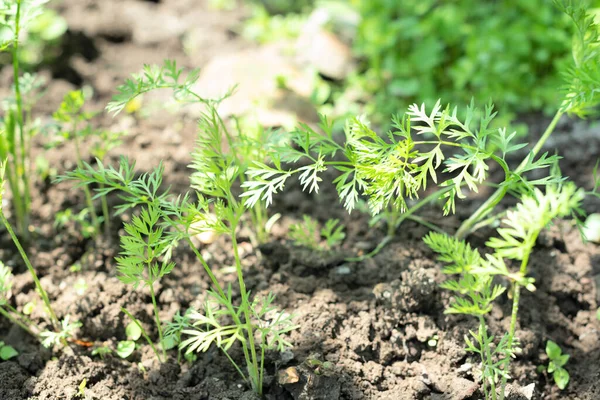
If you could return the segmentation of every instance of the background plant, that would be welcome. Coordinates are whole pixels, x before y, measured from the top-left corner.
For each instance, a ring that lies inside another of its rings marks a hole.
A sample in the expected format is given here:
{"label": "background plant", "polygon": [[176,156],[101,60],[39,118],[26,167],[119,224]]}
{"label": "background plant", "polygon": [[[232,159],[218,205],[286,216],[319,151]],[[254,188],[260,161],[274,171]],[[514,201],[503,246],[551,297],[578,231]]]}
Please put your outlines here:
{"label": "background plant", "polygon": [[[95,139],[90,151],[91,155],[103,162],[109,151],[121,144],[122,132],[111,132],[93,128],[92,119],[96,113],[84,111],[85,98],[82,90],[74,90],[66,94],[58,110],[52,116],[57,123],[58,132],[47,146],[51,148],[62,145],[66,142],[74,143],[77,166],[81,168],[84,160],[81,149],[81,144],[83,140]],[[84,185],[83,189],[87,207],[83,210],[73,219],[79,221],[83,228],[90,225],[81,220],[88,214],[90,218],[92,230],[88,235],[96,237],[100,230],[100,224],[104,222],[104,229],[106,237],[110,231],[110,221],[107,200],[104,196],[100,198],[103,217],[99,218],[92,199],[92,195],[88,187]],[[63,214],[61,218],[66,219],[67,215]]]}
{"label": "background plant", "polygon": [[[54,10],[44,8],[39,14],[31,18],[26,31],[22,36],[21,49],[18,55],[20,63],[27,70],[32,70],[43,64],[48,64],[56,60],[60,53],[60,46],[62,39],[68,28],[66,20]],[[0,28],[0,43],[10,41],[13,33],[10,28]],[[7,61],[10,65],[11,59],[5,60],[0,55],[0,65]],[[25,0],[21,1],[25,4]]]}
{"label": "background plant", "polygon": [[486,101],[492,97],[504,116],[502,124],[507,124],[511,113],[521,113],[536,110],[552,110],[559,106],[555,94],[556,87],[561,84],[560,69],[569,62],[571,43],[569,18],[548,1],[538,0],[525,2],[515,1],[491,2],[484,3],[476,1],[450,2],[425,1],[351,0],[361,17],[353,49],[364,59],[364,68],[353,82],[373,97],[369,111],[381,121],[415,101],[423,102],[430,108],[440,96],[450,103],[466,103],[473,97]]}
{"label": "background plant", "polygon": [[20,37],[31,22],[44,12],[44,5],[49,0],[1,0],[0,5],[0,29],[7,34],[0,43],[0,50],[9,50],[12,59],[13,75],[13,88],[14,98],[4,103],[5,114],[0,124],[0,159],[6,160],[6,177],[11,190],[14,213],[16,218],[17,230],[22,237],[27,239],[29,234],[30,194],[30,179],[29,150],[31,138],[35,130],[28,123],[25,112],[22,88],[20,60]]}
{"label": "background plant", "polygon": [[[324,248],[325,250],[329,250],[341,244],[345,237],[344,229],[344,225],[339,223],[339,219],[330,219],[326,221],[324,226],[320,229],[317,221],[304,214],[302,223],[291,224],[289,231],[289,238],[299,245],[312,249]],[[321,247],[321,238],[326,242]]]}

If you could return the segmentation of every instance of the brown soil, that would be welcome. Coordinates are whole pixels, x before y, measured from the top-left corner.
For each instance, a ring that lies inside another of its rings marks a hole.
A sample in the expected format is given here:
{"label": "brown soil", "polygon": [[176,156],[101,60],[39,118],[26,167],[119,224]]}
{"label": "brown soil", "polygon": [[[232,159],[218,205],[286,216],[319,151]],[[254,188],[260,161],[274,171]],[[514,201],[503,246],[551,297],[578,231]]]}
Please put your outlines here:
{"label": "brown soil", "polygon": [[[248,288],[255,294],[274,292],[278,306],[293,313],[300,328],[291,334],[292,351],[266,355],[266,399],[324,400],[481,399],[474,375],[478,361],[464,350],[463,336],[476,326],[471,318],[443,314],[449,296],[437,286],[443,277],[432,253],[421,241],[426,229],[409,221],[400,227],[397,238],[375,257],[361,262],[345,262],[346,257],[374,247],[386,235],[382,229],[367,228],[368,217],[357,213],[348,216],[338,203],[332,186],[313,199],[292,185],[278,200],[272,212],[280,212],[287,216],[276,225],[270,242],[255,249],[247,238],[241,237]],[[58,8],[68,19],[70,30],[65,48],[75,49],[50,71],[53,75],[39,111],[53,111],[74,83],[90,85],[96,93],[91,108],[100,109],[109,99],[116,85],[145,63],[161,63],[164,58],[176,58],[183,66],[201,67],[212,57],[256,46],[234,34],[246,11],[213,11],[200,1],[64,0]],[[537,281],[537,292],[523,294],[518,333],[524,351],[513,364],[513,375],[519,387],[535,383],[534,399],[600,399],[600,324],[596,318],[600,292],[600,251],[596,245],[582,243],[576,229],[566,222],[555,225],[539,239],[531,264],[531,274]],[[0,364],[0,399],[12,400],[29,399],[52,400],[77,398],[78,385],[86,378],[85,398],[106,400],[213,399],[255,399],[226,358],[216,348],[198,356],[197,362],[177,364],[174,350],[166,364],[158,365],[149,347],[142,344],[127,361],[110,355],[102,359],[92,355],[88,347],[77,345],[52,353],[5,320],[0,320],[0,338],[20,351],[17,358]],[[116,279],[114,261],[122,217],[114,218],[112,236],[100,244],[83,239],[74,225],[58,231],[53,227],[53,215],[67,207],[82,208],[83,196],[69,184],[36,183],[32,216],[36,239],[29,252],[58,315],[84,322],[76,338],[113,347],[124,338],[128,319],[119,310],[124,306],[138,318],[156,341],[148,291],[132,291]],[[169,114],[157,109],[158,115],[146,117],[100,118],[98,122],[109,129],[127,128],[131,133],[122,147],[113,152],[136,158],[138,171],[148,171],[161,159],[165,161],[165,178],[175,191],[186,191],[188,182],[186,167],[194,136],[194,118],[179,114]],[[176,255],[178,267],[157,286],[162,321],[170,320],[177,311],[201,304],[209,283],[191,251],[181,248]],[[548,150],[558,149],[567,161],[561,164],[565,174],[573,176],[578,184],[589,188],[600,141],[598,126],[563,123]],[[293,246],[286,239],[288,223],[306,213],[322,221],[335,215],[347,225],[347,237],[340,251],[317,253]],[[535,370],[547,362],[544,350],[547,339],[555,340],[570,356],[571,382],[566,391],[559,391],[548,376]],[[6,234],[1,234],[0,259],[15,269],[14,305],[20,307],[37,298],[31,277],[24,269]],[[221,238],[201,249],[216,269],[232,264],[230,243]],[[44,155],[60,173],[75,166],[70,147],[45,152],[42,137],[35,152]],[[502,298],[487,320],[495,333],[506,331],[510,317],[510,300]],[[484,193],[462,204],[460,214],[449,219],[450,231],[482,200]],[[277,373],[293,366],[300,379],[297,383],[278,384]],[[198,52],[185,54],[180,38],[193,32],[198,41]],[[304,362],[314,358],[332,363],[332,368],[316,371]],[[474,245],[482,246],[489,232],[479,232],[471,238]],[[40,324],[44,319],[40,303],[31,318]],[[88,290],[78,295],[74,285],[83,278]],[[220,273],[221,281],[236,283],[233,275]],[[598,204],[588,200],[586,211],[598,212]],[[9,70],[1,70],[2,82],[9,82]],[[80,263],[82,271],[70,272],[70,265]],[[168,24],[170,17],[178,18],[182,26]],[[431,218],[439,218],[438,210],[429,210]],[[239,361],[241,354],[234,348],[232,356]],[[427,344],[436,335],[437,345]]]}

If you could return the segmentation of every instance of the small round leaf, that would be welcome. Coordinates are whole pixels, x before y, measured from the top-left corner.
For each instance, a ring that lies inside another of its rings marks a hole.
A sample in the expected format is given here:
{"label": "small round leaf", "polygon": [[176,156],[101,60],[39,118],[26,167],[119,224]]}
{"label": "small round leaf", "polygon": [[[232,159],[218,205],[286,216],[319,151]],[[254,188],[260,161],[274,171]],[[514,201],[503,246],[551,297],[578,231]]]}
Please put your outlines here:
{"label": "small round leaf", "polygon": [[566,370],[562,368],[557,368],[553,375],[556,384],[561,390],[565,389],[570,379],[570,375],[569,374]]}
{"label": "small round leaf", "polygon": [[4,360],[5,361],[17,356],[18,352],[11,346],[4,345],[4,346],[0,348],[0,359]]}
{"label": "small round leaf", "polygon": [[126,332],[127,338],[133,341],[137,341],[141,336],[142,331],[141,330],[140,326],[136,322],[132,322],[128,324],[126,328]]}
{"label": "small round leaf", "polygon": [[121,341],[118,343],[116,353],[122,358],[126,358],[130,356],[133,352],[135,349],[135,341],[131,341],[127,340],[129,341]]}

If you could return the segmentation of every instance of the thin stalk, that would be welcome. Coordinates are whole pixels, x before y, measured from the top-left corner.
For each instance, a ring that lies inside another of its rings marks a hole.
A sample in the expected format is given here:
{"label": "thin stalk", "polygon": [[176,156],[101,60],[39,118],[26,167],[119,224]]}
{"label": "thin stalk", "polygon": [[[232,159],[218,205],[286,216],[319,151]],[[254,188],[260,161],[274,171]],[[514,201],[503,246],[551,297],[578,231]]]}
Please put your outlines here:
{"label": "thin stalk", "polygon": [[237,364],[231,357],[228,353],[228,352],[222,349],[223,352],[229,360],[240,375],[246,384],[248,384],[248,380],[241,369]]}
{"label": "thin stalk", "polygon": [[388,214],[387,222],[388,226],[387,236],[394,237],[397,226],[396,222],[398,218],[398,210],[392,205],[389,207],[391,208]]}
{"label": "thin stalk", "polygon": [[264,377],[264,362],[265,350],[264,346],[261,346],[261,351],[260,368],[259,383],[259,387],[261,387],[262,389]]}
{"label": "thin stalk", "polygon": [[51,321],[55,329],[59,329],[60,324],[50,304],[50,302],[46,292],[43,288],[40,282],[36,272],[29,260],[29,259],[21,245],[19,240],[7,219],[2,211],[0,209],[0,219],[3,224],[9,233],[12,239],[28,269],[32,276],[37,289],[44,302],[45,305],[50,315]]}
{"label": "thin stalk", "polygon": [[[517,317],[519,308],[520,294],[520,289],[521,285],[515,282],[513,292],[513,301],[507,346],[507,349],[512,352],[513,343],[516,329]],[[527,272],[528,262],[531,252],[539,234],[538,232],[530,238],[528,245],[528,250],[525,254],[520,267],[520,275],[525,276]],[[505,395],[504,393],[507,380],[506,374],[502,379],[500,400],[503,400]],[[510,363],[510,354],[504,360],[503,369],[506,373]]]}
{"label": "thin stalk", "polygon": [[144,329],[137,319],[127,310],[125,308],[121,308],[121,311],[124,313],[139,327],[143,337],[144,337],[151,347],[157,357],[157,358],[160,362],[160,355],[151,339],[149,337]]}
{"label": "thin stalk", "polygon": [[[503,185],[498,188],[475,212],[471,217],[464,221],[459,228],[455,235],[456,239],[463,239],[474,231],[474,225],[476,224],[483,218],[501,201],[508,191],[508,185]],[[531,157],[535,157],[540,152],[548,138],[549,138],[554,131],[558,122],[564,113],[565,112],[559,109],[540,138],[531,151]],[[527,164],[528,155],[519,165],[516,169],[513,174],[518,175],[523,172],[524,168]]]}
{"label": "thin stalk", "polygon": [[262,394],[262,387],[259,381],[259,369],[255,346],[253,326],[249,309],[249,300],[248,295],[243,277],[243,273],[239,256],[238,244],[235,234],[235,224],[232,224],[232,232],[231,236],[235,261],[236,270],[238,277],[242,302],[241,306],[243,310],[245,322],[245,327],[248,337],[248,346],[250,349],[251,355],[251,359],[246,358],[249,362],[248,369],[249,367],[250,378],[255,391],[260,395]]}
{"label": "thin stalk", "polygon": [[33,331],[22,322],[14,317],[9,313],[2,307],[0,307],[0,313],[12,322],[17,325],[28,333],[34,337],[38,337]]}
{"label": "thin stalk", "polygon": [[[426,205],[436,200],[446,192],[451,190],[453,187],[445,187],[436,191],[426,197],[397,217],[393,231],[394,233],[401,224],[407,219],[411,219],[418,223],[422,223],[423,220],[411,217],[414,213]],[[389,229],[388,231],[388,235],[370,252],[368,254],[356,257],[346,258],[346,261],[362,261],[366,259],[371,258],[379,253],[394,237],[394,235],[389,235]],[[428,226],[433,230],[440,231],[440,228],[433,229],[432,226]]]}
{"label": "thin stalk", "polygon": [[[106,196],[101,196],[101,204],[104,221],[104,230],[106,239],[108,239],[110,234],[110,216]],[[100,190],[104,189],[104,185],[100,183]],[[87,186],[84,187],[87,188]]]}
{"label": "thin stalk", "polygon": [[19,188],[17,183],[17,194],[13,193],[13,197],[16,203],[20,203],[20,207],[16,207],[17,227],[21,235],[27,240],[29,236],[28,228],[29,222],[29,214],[30,200],[29,183],[26,158],[26,135],[24,126],[23,103],[20,87],[20,71],[18,55],[19,49],[19,42],[21,11],[22,0],[16,0],[17,4],[17,8],[15,16],[15,27],[13,40],[12,53],[13,76],[15,89],[15,98],[17,109],[17,122],[19,129],[19,154],[17,154],[16,145],[13,152],[15,174],[24,188]]}
{"label": "thin stalk", "polygon": [[[513,305],[511,314],[511,318],[509,331],[509,335],[507,343],[508,348],[511,352],[515,333],[516,329],[517,316],[519,307],[520,293],[520,285],[515,283],[513,291]],[[505,374],[502,379],[501,385],[500,396],[500,400],[504,400],[505,394],[505,389],[507,382],[507,378]],[[503,365],[503,371],[506,373],[510,363],[510,355],[506,355]]]}
{"label": "thin stalk", "polygon": [[[90,211],[91,218],[95,233],[94,236],[97,237],[100,228],[97,216],[93,202],[91,193],[89,189],[88,185],[84,185],[83,190],[85,195],[86,201],[87,206]],[[74,141],[78,168],[83,168],[83,163],[80,150],[79,138],[78,138],[75,124],[74,124],[72,133]]]}
{"label": "thin stalk", "polygon": [[[149,287],[153,306],[155,318],[155,321],[157,326],[159,337],[159,342],[161,346],[164,361],[163,362],[167,360],[166,350],[164,349],[164,345],[162,327],[159,315],[154,289],[152,284],[150,284]],[[160,362],[160,356],[159,358],[158,356],[159,360]]]}

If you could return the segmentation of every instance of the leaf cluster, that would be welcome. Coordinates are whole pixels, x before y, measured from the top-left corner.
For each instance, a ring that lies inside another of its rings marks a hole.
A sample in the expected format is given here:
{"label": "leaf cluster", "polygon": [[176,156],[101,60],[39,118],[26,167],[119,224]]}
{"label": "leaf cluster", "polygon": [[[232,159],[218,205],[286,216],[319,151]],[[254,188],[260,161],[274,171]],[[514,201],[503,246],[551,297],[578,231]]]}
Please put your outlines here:
{"label": "leaf cluster", "polygon": [[79,328],[83,325],[81,322],[70,322],[70,316],[67,315],[60,323],[60,328],[58,332],[49,331],[45,331],[40,333],[40,337],[42,340],[42,345],[45,347],[50,348],[56,345],[65,344],[67,339],[71,338],[75,330]]}
{"label": "leaf cluster", "polygon": [[[393,127],[384,138],[375,133],[364,120],[355,117],[346,126],[344,143],[338,144],[333,137],[333,125],[323,116],[320,125],[323,134],[306,125],[289,134],[289,143],[271,154],[272,165],[256,162],[247,170],[248,180],[241,185],[245,188],[246,205],[250,207],[263,200],[268,205],[272,203],[274,195],[283,189],[288,178],[297,174],[303,190],[318,193],[322,173],[331,167],[340,173],[334,181],[341,201],[349,212],[356,208],[362,195],[367,197],[370,210],[374,215],[389,207],[405,213],[411,201],[418,198],[432,180],[440,189],[437,197],[444,202],[444,214],[454,213],[456,200],[466,197],[462,189],[478,192],[478,187],[486,182],[491,163],[497,163],[505,173],[505,179],[500,185],[513,192],[530,192],[535,187],[559,182],[560,178],[552,176],[529,181],[526,176],[532,171],[552,167],[560,157],[545,153],[536,158],[531,153],[520,170],[511,170],[505,160],[508,155],[521,149],[526,145],[514,142],[515,132],[508,134],[505,128],[492,128],[492,121],[496,115],[491,104],[480,110],[472,102],[463,112],[449,106],[443,107],[439,100],[429,112],[424,105],[413,104],[404,115],[393,119]],[[285,169],[284,163],[301,163],[309,164],[292,169]]]}
{"label": "leaf cluster", "polygon": [[566,84],[563,88],[565,98],[561,106],[563,111],[575,114],[581,117],[598,112],[594,109],[600,100],[600,32],[599,27],[595,22],[595,15],[588,12],[587,2],[579,0],[554,0],[555,5],[572,20],[575,26],[575,34],[573,38],[572,53],[575,64],[562,71]]}
{"label": "leaf cluster", "polygon": [[[186,353],[199,352],[206,352],[213,344],[226,352],[238,341],[246,341],[244,333],[245,327],[239,324],[227,322],[243,318],[244,307],[233,307],[231,287],[229,287],[225,296],[211,290],[209,294],[209,299],[206,303],[203,312],[192,311],[186,315],[191,322],[191,329],[182,330],[183,334],[191,336],[180,344],[180,348],[186,349]],[[256,297],[249,303],[249,309],[252,316],[252,324],[258,333],[261,339],[258,345],[263,351],[273,349],[281,352],[290,347],[289,343],[284,336],[297,327],[292,324],[292,315],[279,311],[272,304],[275,298],[270,292],[266,297],[262,299]]]}

